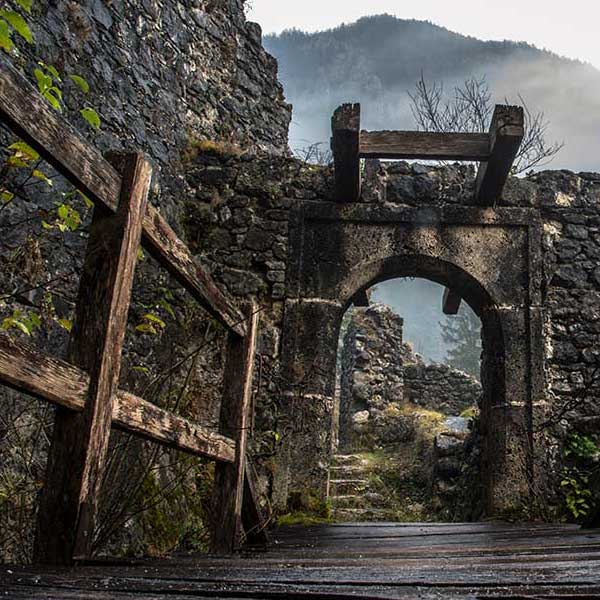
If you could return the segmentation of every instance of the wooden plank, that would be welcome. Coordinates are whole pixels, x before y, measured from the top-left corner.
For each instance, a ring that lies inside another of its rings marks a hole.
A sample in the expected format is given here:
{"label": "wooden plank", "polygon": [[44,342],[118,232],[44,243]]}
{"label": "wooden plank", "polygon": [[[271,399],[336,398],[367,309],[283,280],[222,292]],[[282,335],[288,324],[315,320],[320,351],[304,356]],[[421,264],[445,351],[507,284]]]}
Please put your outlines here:
{"label": "wooden plank", "polygon": [[455,291],[450,288],[445,288],[444,292],[443,297],[442,305],[443,313],[447,315],[457,315],[459,311],[462,301],[462,297]]}
{"label": "wooden plank", "polygon": [[500,199],[507,179],[510,173],[524,136],[524,112],[522,107],[516,106],[496,105],[490,128],[490,157],[487,163],[482,161],[477,175],[475,196],[477,204],[489,206],[497,203]]}
{"label": "wooden plank", "polygon": [[70,564],[75,557],[85,558],[91,555],[101,483],[103,479],[113,411],[113,399],[118,388],[122,349],[144,216],[152,177],[152,168],[141,152],[113,158],[112,162],[122,167],[123,174],[119,205],[115,214],[101,206],[95,206],[79,289],[75,319],[68,350],[68,361],[89,373],[89,387],[84,408],[80,413],[58,408],[55,415],[54,431],[40,504],[34,551],[34,562],[52,564]]}
{"label": "wooden plank", "polygon": [[[113,403],[112,425],[119,429],[158,443],[195,455],[230,463],[235,461],[235,441],[166,411],[130,393],[119,390]],[[64,361],[44,355],[22,343],[14,344],[6,334],[0,334],[0,383],[73,411],[83,411],[90,378],[84,371]]]}
{"label": "wooden plank", "polygon": [[[8,58],[0,55],[0,120],[5,123],[19,136],[36,150],[50,164],[98,204],[115,211],[117,207],[121,185],[121,177],[111,164],[62,117],[47,104],[38,92],[12,64]],[[143,244],[148,250],[193,296],[212,316],[241,336],[245,335],[246,327],[242,316],[233,303],[218,287],[208,272],[196,263],[190,251],[156,209],[149,203],[143,224]]]}
{"label": "wooden plank", "polygon": [[212,538],[212,551],[220,553],[230,553],[240,549],[242,534],[242,508],[245,474],[247,434],[251,401],[255,348],[258,325],[258,312],[253,301],[245,308],[250,328],[247,336],[241,339],[231,334],[228,338],[220,419],[221,434],[236,439],[236,458],[234,464],[217,464],[215,469],[214,488],[214,510],[216,526]]}
{"label": "wooden plank", "polygon": [[490,156],[490,134],[468,133],[447,133],[400,131],[362,131],[360,137],[360,158],[403,159],[414,159],[460,161],[487,161]]}
{"label": "wooden plank", "polygon": [[331,147],[334,159],[335,181],[335,199],[339,202],[355,202],[359,200],[361,192],[360,155],[360,104],[344,104],[336,109],[332,118],[332,134]]}
{"label": "wooden plank", "polygon": [[244,478],[244,486],[242,506],[242,523],[245,534],[245,543],[253,545],[266,545],[269,541],[269,537],[267,531],[268,519],[264,514],[259,503],[259,498],[255,476],[252,466],[246,458],[246,464]]}

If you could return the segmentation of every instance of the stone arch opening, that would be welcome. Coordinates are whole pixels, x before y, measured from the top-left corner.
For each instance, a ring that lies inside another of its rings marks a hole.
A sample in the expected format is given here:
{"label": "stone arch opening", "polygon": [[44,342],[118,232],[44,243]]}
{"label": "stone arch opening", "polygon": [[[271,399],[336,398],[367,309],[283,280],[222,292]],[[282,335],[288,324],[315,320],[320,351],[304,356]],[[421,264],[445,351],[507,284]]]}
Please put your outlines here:
{"label": "stone arch opening", "polygon": [[485,393],[482,405],[482,478],[485,489],[486,515],[497,515],[520,504],[528,496],[533,478],[533,409],[543,390],[542,317],[539,305],[542,290],[537,247],[530,242],[539,238],[539,224],[529,213],[501,212],[463,207],[409,207],[388,205],[378,206],[305,206],[294,215],[289,270],[290,292],[286,300],[282,335],[284,376],[287,382],[284,409],[289,429],[293,432],[275,483],[284,502],[289,489],[310,487],[326,493],[332,448],[330,431],[333,415],[337,342],[343,314],[355,297],[375,283],[398,277],[423,277],[451,289],[470,305],[482,322],[484,354],[482,373]]}
{"label": "stone arch opening", "polygon": [[[465,270],[450,262],[435,257],[418,254],[392,256],[365,264],[360,264],[349,270],[345,282],[340,286],[345,292],[336,328],[339,334],[343,316],[357,298],[364,297],[368,290],[382,282],[403,278],[425,279],[449,288],[458,293],[478,317],[481,323],[482,352],[480,365],[481,373],[482,396],[480,403],[479,434],[481,438],[481,454],[478,475],[483,508],[492,513],[495,500],[494,475],[503,469],[506,439],[506,420],[498,419],[494,416],[506,402],[505,368],[506,360],[502,321],[497,314],[495,302],[489,290],[479,281]],[[440,316],[442,298],[440,294]]]}

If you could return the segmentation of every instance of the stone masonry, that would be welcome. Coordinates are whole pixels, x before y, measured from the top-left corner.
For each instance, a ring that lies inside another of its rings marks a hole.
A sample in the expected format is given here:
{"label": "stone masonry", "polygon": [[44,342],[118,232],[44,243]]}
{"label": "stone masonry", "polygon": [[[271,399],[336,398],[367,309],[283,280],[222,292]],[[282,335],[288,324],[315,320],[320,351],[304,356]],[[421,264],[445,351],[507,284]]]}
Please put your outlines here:
{"label": "stone masonry", "polygon": [[[100,149],[137,148],[147,152],[158,168],[152,199],[225,289],[238,297],[255,296],[261,305],[260,365],[257,369],[255,443],[266,489],[277,508],[284,509],[290,490],[309,487],[324,495],[331,453],[337,343],[342,317],[355,294],[382,280],[404,276],[425,277],[456,289],[481,318],[483,327],[481,462],[489,514],[525,501],[542,480],[552,481],[557,453],[568,432],[584,417],[600,417],[595,386],[600,344],[600,174],[545,171],[509,182],[497,207],[473,207],[474,172],[472,167],[370,163],[361,202],[350,205],[336,204],[331,199],[332,168],[304,164],[287,156],[287,128],[291,114],[276,78],[276,62],[262,50],[259,27],[245,22],[242,0],[71,2],[59,0],[38,5],[35,29],[40,59],[87,78],[93,91],[86,101],[100,110],[104,127],[92,140]],[[32,56],[24,49],[15,61],[31,72]],[[66,116],[85,131],[77,111],[70,107]],[[201,140],[219,141],[222,145],[199,145]]]}

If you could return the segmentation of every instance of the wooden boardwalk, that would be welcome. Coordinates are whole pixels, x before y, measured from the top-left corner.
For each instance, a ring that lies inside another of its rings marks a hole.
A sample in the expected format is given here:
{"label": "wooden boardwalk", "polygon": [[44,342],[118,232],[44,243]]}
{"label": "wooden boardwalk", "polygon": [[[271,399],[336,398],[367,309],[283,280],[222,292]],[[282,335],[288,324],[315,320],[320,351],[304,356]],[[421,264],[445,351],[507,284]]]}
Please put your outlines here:
{"label": "wooden boardwalk", "polygon": [[518,525],[502,523],[462,524],[412,524],[377,523],[283,528],[276,531],[269,550],[248,552],[238,557],[178,556],[163,560],[95,563],[70,569],[66,568],[0,567],[0,598],[23,599],[88,599],[92,600],[209,598],[214,599],[290,599],[335,600],[345,598],[373,599],[512,598],[600,598],[600,530],[584,531],[569,525]]}

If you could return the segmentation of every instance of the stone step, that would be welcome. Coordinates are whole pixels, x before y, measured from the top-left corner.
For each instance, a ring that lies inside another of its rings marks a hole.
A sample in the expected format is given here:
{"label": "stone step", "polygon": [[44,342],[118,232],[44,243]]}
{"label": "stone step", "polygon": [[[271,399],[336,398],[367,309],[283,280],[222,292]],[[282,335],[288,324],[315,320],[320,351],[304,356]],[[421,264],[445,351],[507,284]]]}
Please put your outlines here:
{"label": "stone step", "polygon": [[347,508],[359,508],[368,509],[385,507],[386,500],[385,497],[380,494],[372,492],[367,492],[359,494],[351,494],[332,496],[330,498],[332,509],[335,510]]}
{"label": "stone step", "polygon": [[362,493],[369,488],[369,481],[366,479],[353,478],[343,479],[330,479],[330,497],[341,495]]}
{"label": "stone step", "polygon": [[332,466],[330,468],[330,473],[335,476],[335,479],[342,478],[342,475],[352,476],[353,477],[357,474],[366,474],[372,471],[368,464],[366,465],[354,465]]}
{"label": "stone step", "polygon": [[347,522],[360,522],[371,521],[375,522],[380,521],[396,521],[396,515],[394,511],[377,508],[341,508],[332,510],[332,516],[336,521]]}
{"label": "stone step", "polygon": [[361,456],[356,454],[335,454],[332,459],[332,465],[336,466],[351,465],[362,465],[365,459]]}

